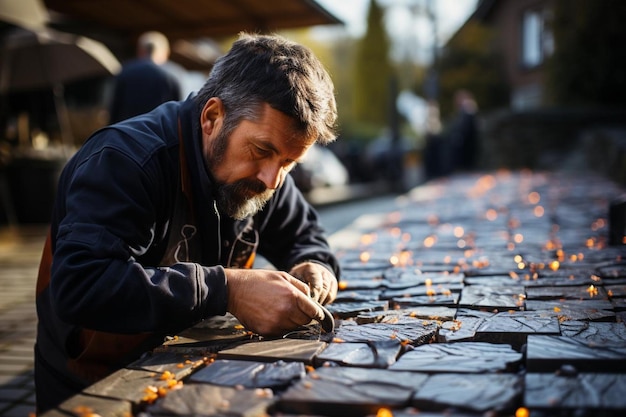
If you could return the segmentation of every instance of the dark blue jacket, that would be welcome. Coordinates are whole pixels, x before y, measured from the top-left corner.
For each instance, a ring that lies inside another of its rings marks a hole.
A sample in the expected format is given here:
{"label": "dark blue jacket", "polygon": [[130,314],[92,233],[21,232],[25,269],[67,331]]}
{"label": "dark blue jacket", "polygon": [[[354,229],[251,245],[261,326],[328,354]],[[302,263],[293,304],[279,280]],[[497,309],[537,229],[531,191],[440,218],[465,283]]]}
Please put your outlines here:
{"label": "dark blue jacket", "polygon": [[[60,178],[52,220],[50,238],[44,249],[37,290],[38,327],[36,361],[45,384],[64,384],[75,392],[126,364],[148,349],[159,345],[166,334],[175,334],[209,316],[226,314],[227,301],[224,266],[249,267],[256,250],[280,270],[287,270],[304,259],[322,262],[338,276],[338,265],[318,224],[317,214],[295,186],[290,176],[262,211],[246,221],[236,221],[218,214],[213,197],[212,179],[204,167],[198,111],[193,100],[181,102],[168,102],[149,113],[100,130],[93,135],[69,161]],[[189,257],[189,262],[163,263],[173,255]],[[187,210],[180,220],[181,196]],[[193,255],[192,246],[200,250]]]}

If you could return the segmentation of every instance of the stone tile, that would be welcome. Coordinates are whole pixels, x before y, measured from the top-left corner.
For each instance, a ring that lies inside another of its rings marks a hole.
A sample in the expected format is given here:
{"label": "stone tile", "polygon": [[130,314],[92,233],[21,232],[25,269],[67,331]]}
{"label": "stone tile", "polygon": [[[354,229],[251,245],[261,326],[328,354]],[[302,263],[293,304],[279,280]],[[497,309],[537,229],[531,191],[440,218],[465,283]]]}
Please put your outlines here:
{"label": "stone tile", "polygon": [[86,394],[116,400],[123,400],[131,402],[136,405],[141,403],[146,396],[147,390],[151,387],[167,387],[167,380],[160,379],[161,375],[152,372],[139,370],[121,369],[88,387],[83,392]]}
{"label": "stone tile", "polygon": [[403,308],[417,306],[447,306],[451,307],[457,305],[460,295],[461,294],[453,292],[451,293],[438,293],[433,295],[415,296],[403,296],[390,300],[393,307]]}
{"label": "stone tile", "polygon": [[341,318],[345,318],[354,317],[363,312],[371,312],[385,310],[389,308],[389,301],[364,301],[362,302],[337,302],[327,305],[327,309],[336,317]]}
{"label": "stone tile", "polygon": [[526,373],[525,381],[524,405],[532,410],[539,410],[560,415],[577,415],[576,412],[583,410],[589,415],[608,416],[621,416],[626,408],[626,375],[622,374],[596,373],[583,373],[572,375],[560,376],[554,373]]}
{"label": "stone tile", "polygon": [[526,287],[562,287],[579,286],[587,288],[591,285],[597,286],[602,284],[601,280],[592,274],[590,273],[583,273],[577,270],[575,270],[564,276],[546,276],[540,274],[538,278],[521,281],[522,284]]}
{"label": "stone tile", "polygon": [[439,372],[450,373],[483,373],[512,372],[517,370],[522,359],[522,354],[514,350],[510,345],[479,342],[458,342],[456,343],[436,343],[418,346],[401,355],[396,362],[389,367],[390,370],[396,370],[433,373]]}
{"label": "stone tile", "polygon": [[[390,256],[381,252],[379,253],[374,247],[374,250],[355,251],[352,255],[347,255],[341,259],[342,270],[353,276],[370,277],[382,277],[387,268],[394,266],[389,261]],[[368,252],[370,257],[368,261],[364,262],[360,260],[361,254],[364,252]],[[350,256],[355,260],[350,260]]]}
{"label": "stone tile", "polygon": [[584,341],[590,346],[596,345],[603,346],[626,346],[626,325],[623,323],[597,322],[573,321],[563,321],[560,325],[562,335]]}
{"label": "stone tile", "polygon": [[251,333],[244,328],[234,316],[227,314],[224,316],[216,316],[203,321],[192,327],[169,339],[161,346],[154,349],[155,352],[166,351],[166,352],[175,351],[177,354],[199,356],[208,355],[216,353],[220,350],[232,347],[244,342],[255,340],[260,340],[259,336]]}
{"label": "stone tile", "polygon": [[526,310],[540,312],[547,314],[555,314],[561,321],[572,320],[601,321],[615,321],[615,313],[613,310],[613,305],[607,300],[575,300],[562,299],[558,300],[526,300],[525,304]]}
{"label": "stone tile", "polygon": [[418,390],[412,401],[412,405],[420,410],[429,411],[440,411],[452,408],[465,412],[469,411],[485,413],[490,412],[498,412],[510,413],[520,406],[523,393],[523,379],[517,375],[509,374],[437,374],[429,377],[427,381]]}
{"label": "stone tile", "polygon": [[395,372],[379,369],[374,369],[339,367],[322,367],[310,373],[302,380],[289,388],[279,396],[276,404],[277,410],[283,413],[306,414],[316,414],[341,417],[346,416],[360,416],[368,414],[375,414],[382,407],[394,409],[408,407],[414,392],[420,388],[427,378],[426,374],[399,371]]}
{"label": "stone tile", "polygon": [[342,270],[341,281],[341,287],[340,291],[351,291],[374,290],[383,290],[383,283],[382,278],[378,277],[372,278],[345,278]]}
{"label": "stone tile", "polygon": [[[626,262],[608,262],[604,264],[597,267],[596,272],[600,277],[608,279],[622,278],[626,278]],[[623,256],[623,252],[621,255]]]}
{"label": "stone tile", "polygon": [[147,408],[148,415],[157,416],[188,416],[201,417],[205,416],[254,417],[266,417],[268,409],[273,401],[273,393],[269,390],[236,389],[205,384],[185,384],[182,388],[170,392],[154,404]]}
{"label": "stone tile", "polygon": [[[95,415],[117,417],[127,417],[132,415],[132,404],[128,401],[120,401],[82,394],[79,394],[67,400],[57,407],[57,410],[63,413],[68,413],[62,415],[69,415],[78,417],[82,417],[86,415]],[[52,417],[46,413],[45,417]]]}
{"label": "stone tile", "polygon": [[12,375],[19,374],[28,370],[32,368],[33,364],[33,360],[25,360],[21,361],[17,361],[8,363],[4,363],[0,362],[0,375],[8,375],[6,374]]}
{"label": "stone tile", "polygon": [[383,341],[392,339],[415,345],[426,343],[435,336],[439,326],[438,322],[434,321],[409,318],[398,318],[385,323],[373,323],[360,325],[352,321],[342,321],[335,332],[336,339],[346,342],[360,342]]}
{"label": "stone tile", "polygon": [[14,404],[6,409],[0,410],[2,417],[23,417],[34,416],[36,409],[34,405],[28,404]]}
{"label": "stone tile", "polygon": [[565,365],[573,366],[579,372],[626,372],[626,345],[622,344],[617,346],[590,344],[587,340],[562,336],[529,336],[527,347],[527,368],[529,372],[555,372]]}
{"label": "stone tile", "polygon": [[29,373],[23,374],[17,374],[10,373],[12,374],[0,375],[0,386],[5,387],[21,387],[27,384],[33,377],[33,375]]}
{"label": "stone tile", "polygon": [[384,286],[389,290],[398,290],[427,285],[435,287],[440,286],[444,287],[449,286],[462,285],[464,281],[464,274],[458,273],[447,274],[441,273],[426,273],[414,268],[391,268],[385,272],[385,277]]}
{"label": "stone tile", "polygon": [[604,285],[604,288],[609,296],[613,298],[626,298],[626,283],[622,283],[624,284],[612,285]]}
{"label": "stone tile", "polygon": [[485,319],[477,328],[474,340],[495,343],[507,343],[518,349],[526,343],[528,335],[560,335],[560,329],[557,317],[553,315],[546,315],[538,312],[520,311],[510,311],[497,313]]}
{"label": "stone tile", "polygon": [[478,308],[500,310],[519,310],[524,304],[524,297],[525,291],[523,286],[493,286],[483,285],[481,286],[465,286],[461,293],[461,297],[459,301],[459,306],[467,308]]}
{"label": "stone tile", "polygon": [[305,376],[305,368],[303,363],[299,362],[283,362],[285,361],[267,362],[244,361],[238,360],[220,360],[218,359],[210,363],[205,367],[194,373],[188,380],[189,382],[200,383],[206,383],[214,385],[227,386],[235,388],[241,387],[248,388],[283,388]]}
{"label": "stone tile", "polygon": [[609,299],[603,287],[594,286],[591,288],[588,286],[562,286],[560,287],[532,287],[526,288],[526,297],[530,300],[552,300],[556,299],[589,300],[604,300]]}
{"label": "stone tile", "polygon": [[438,295],[449,296],[453,293],[460,293],[464,286],[463,283],[453,283],[449,284],[434,284],[429,286],[425,285],[419,285],[411,287],[394,290],[386,290],[380,295],[381,299],[398,299],[412,297],[422,297],[426,296],[431,297],[435,297]]}
{"label": "stone tile", "polygon": [[326,343],[314,340],[284,339],[275,339],[241,344],[235,347],[219,351],[217,355],[219,359],[234,359],[258,361],[272,362],[277,360],[294,361],[299,361],[308,364],[312,364],[316,355],[326,347]]}
{"label": "stone tile", "polygon": [[342,269],[341,281],[346,283],[348,288],[352,289],[356,288],[365,289],[375,289],[381,286],[385,269],[376,268],[371,270],[355,269]]}
{"label": "stone tile", "polygon": [[316,366],[321,366],[328,362],[344,366],[370,367],[373,368],[386,368],[395,362],[401,351],[402,347],[400,341],[393,339],[380,341],[373,341],[365,343],[346,342],[336,343],[338,342],[331,343],[321,352],[317,356],[315,363]]}
{"label": "stone tile", "polygon": [[[414,407],[410,407],[403,410],[393,410],[393,417],[461,417],[485,417],[484,413],[460,412],[456,410],[446,410],[442,412],[425,412]],[[366,417],[379,417],[383,412],[377,412],[379,413],[367,415]],[[285,417],[290,417],[288,416],[282,416]]]}
{"label": "stone tile", "polygon": [[143,357],[128,365],[127,368],[149,371],[161,374],[167,372],[171,374],[178,380],[182,380],[193,372],[193,370],[204,365],[205,356],[183,354],[171,352],[154,352],[147,354]]}
{"label": "stone tile", "polygon": [[452,321],[447,321],[442,323],[437,336],[437,342],[450,342],[473,341],[480,326],[485,320],[485,317],[469,316],[460,316],[458,314],[456,319]]}
{"label": "stone tile", "polygon": [[356,317],[355,321],[359,324],[382,322],[389,322],[392,318],[409,317],[417,319],[443,321],[453,320],[456,314],[457,309],[443,306],[417,306],[415,307],[408,307],[382,311],[376,311],[361,313]]}
{"label": "stone tile", "polygon": [[334,302],[338,303],[347,302],[372,302],[380,300],[380,294],[383,292],[380,290],[344,290],[338,292],[337,296]]}
{"label": "stone tile", "polygon": [[532,279],[528,278],[528,280],[518,276],[513,277],[508,273],[504,275],[493,275],[473,276],[469,276],[464,279],[464,283],[469,286],[493,285],[496,286],[526,286]]}
{"label": "stone tile", "polygon": [[30,394],[30,390],[22,388],[16,387],[0,387],[0,401],[6,402],[10,402],[18,400],[28,396]]}

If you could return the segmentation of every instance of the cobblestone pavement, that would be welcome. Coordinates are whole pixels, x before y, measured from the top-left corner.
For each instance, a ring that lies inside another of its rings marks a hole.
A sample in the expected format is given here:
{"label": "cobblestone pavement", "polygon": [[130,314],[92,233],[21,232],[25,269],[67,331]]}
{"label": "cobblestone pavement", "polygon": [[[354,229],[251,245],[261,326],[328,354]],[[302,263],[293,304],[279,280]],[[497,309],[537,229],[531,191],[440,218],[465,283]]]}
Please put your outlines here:
{"label": "cobblestone pavement", "polygon": [[[336,320],[334,332],[324,333],[316,323],[278,339],[265,339],[249,333],[230,316],[207,320],[176,336],[134,363],[94,385],[44,417],[96,413],[104,415],[172,416],[176,415],[289,416],[411,416],[471,416],[475,417],[626,416],[626,246],[608,246],[608,207],[612,198],[625,195],[623,190],[605,179],[587,174],[576,176],[554,173],[500,172],[448,177],[415,188],[382,213],[363,215],[330,237],[344,269],[340,296],[329,308]],[[35,313],[16,304],[9,310],[19,317]],[[22,336],[32,346],[33,329]],[[34,237],[34,248],[43,243]]]}
{"label": "cobblestone pavement", "polygon": [[0,229],[0,396],[0,416],[25,417],[35,413],[35,396],[33,378],[33,349],[36,333],[36,315],[34,303],[36,278],[38,265],[45,238],[46,226],[30,226],[26,227]]}

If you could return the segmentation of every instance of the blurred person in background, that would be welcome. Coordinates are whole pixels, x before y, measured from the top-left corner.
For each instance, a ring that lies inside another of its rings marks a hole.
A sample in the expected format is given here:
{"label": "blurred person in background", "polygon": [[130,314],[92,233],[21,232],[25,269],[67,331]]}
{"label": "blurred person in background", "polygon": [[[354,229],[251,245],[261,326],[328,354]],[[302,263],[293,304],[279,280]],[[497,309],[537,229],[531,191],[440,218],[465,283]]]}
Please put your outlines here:
{"label": "blurred person in background", "polygon": [[454,102],[456,110],[456,114],[455,118],[452,122],[450,133],[450,171],[470,171],[476,167],[478,155],[478,133],[476,115],[478,111],[478,107],[473,95],[465,89],[461,89],[456,92],[454,96]]}
{"label": "blurred person in background", "polygon": [[165,67],[170,55],[170,49],[169,42],[166,36],[159,32],[151,31],[141,35],[137,42],[137,58],[125,63],[121,71],[115,78],[112,100],[109,111],[109,122],[114,123],[150,111],[159,105],[168,101],[182,99],[180,81],[169,71]]}

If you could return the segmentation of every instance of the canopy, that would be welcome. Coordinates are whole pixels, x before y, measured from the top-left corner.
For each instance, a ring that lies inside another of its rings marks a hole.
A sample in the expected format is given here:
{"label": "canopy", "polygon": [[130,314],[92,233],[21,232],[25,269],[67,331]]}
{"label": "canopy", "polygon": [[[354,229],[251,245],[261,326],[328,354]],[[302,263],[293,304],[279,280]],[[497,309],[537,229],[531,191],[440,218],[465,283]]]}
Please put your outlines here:
{"label": "canopy", "polygon": [[54,18],[74,26],[73,32],[89,34],[86,28],[97,29],[114,30],[132,37],[149,30],[156,30],[165,34],[170,40],[228,36],[235,35],[240,31],[265,32],[283,29],[343,23],[313,0],[132,0],[44,0],[48,9],[59,14]]}

